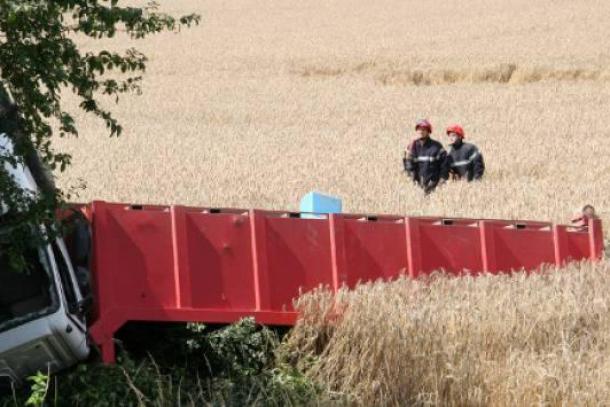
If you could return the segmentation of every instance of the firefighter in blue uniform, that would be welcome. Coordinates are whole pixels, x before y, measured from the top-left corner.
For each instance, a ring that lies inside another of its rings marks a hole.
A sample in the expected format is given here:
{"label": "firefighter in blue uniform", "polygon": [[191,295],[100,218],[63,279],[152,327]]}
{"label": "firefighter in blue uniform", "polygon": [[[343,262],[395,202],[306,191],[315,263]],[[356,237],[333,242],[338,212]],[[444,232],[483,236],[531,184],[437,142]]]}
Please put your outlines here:
{"label": "firefighter in blue uniform", "polygon": [[459,180],[463,179],[469,182],[475,180],[480,180],[484,174],[485,168],[483,157],[478,148],[472,144],[464,142],[465,134],[463,128],[459,125],[455,124],[448,127],[446,131],[449,141],[450,147],[447,159],[448,177],[454,180]]}
{"label": "firefighter in blue uniform", "polygon": [[432,192],[438,185],[446,180],[448,172],[447,165],[447,154],[441,143],[431,138],[432,126],[428,120],[423,119],[416,122],[415,128],[417,137],[404,152],[403,163],[404,169],[412,180],[422,188],[426,194]]}

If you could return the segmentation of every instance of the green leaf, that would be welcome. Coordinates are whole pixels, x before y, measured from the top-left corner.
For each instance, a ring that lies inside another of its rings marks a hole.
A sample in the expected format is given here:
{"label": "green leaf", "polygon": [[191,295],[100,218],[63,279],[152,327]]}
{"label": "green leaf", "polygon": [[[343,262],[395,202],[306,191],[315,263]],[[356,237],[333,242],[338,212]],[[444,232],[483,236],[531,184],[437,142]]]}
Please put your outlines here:
{"label": "green leaf", "polygon": [[[8,133],[15,143],[15,157],[0,157],[0,202],[5,203],[11,212],[3,221],[14,233],[11,263],[21,270],[25,265],[23,253],[30,244],[43,244],[52,234],[44,238],[32,236],[32,225],[56,225],[55,209],[62,205],[67,195],[55,187],[45,169],[64,171],[71,163],[70,155],[54,149],[52,124],[59,123],[58,135],[78,135],[78,127],[72,116],[65,110],[60,96],[64,90],[72,90],[79,99],[81,110],[106,122],[109,136],[120,136],[123,128],[111,112],[101,109],[97,99],[104,94],[113,95],[118,103],[118,94],[129,92],[141,93],[139,83],[146,68],[147,57],[132,47],[122,52],[103,50],[96,54],[83,51],[75,41],[73,33],[79,33],[95,39],[113,37],[119,28],[135,39],[199,22],[199,16],[191,15],[176,18],[157,11],[156,6],[137,7],[120,5],[127,1],[69,0],[0,0],[0,109],[0,133]],[[40,181],[44,184],[40,194],[34,195],[20,189],[6,171],[5,164],[21,160],[30,161],[39,156],[41,172]],[[120,80],[105,77],[109,72],[117,68],[125,73]]]}

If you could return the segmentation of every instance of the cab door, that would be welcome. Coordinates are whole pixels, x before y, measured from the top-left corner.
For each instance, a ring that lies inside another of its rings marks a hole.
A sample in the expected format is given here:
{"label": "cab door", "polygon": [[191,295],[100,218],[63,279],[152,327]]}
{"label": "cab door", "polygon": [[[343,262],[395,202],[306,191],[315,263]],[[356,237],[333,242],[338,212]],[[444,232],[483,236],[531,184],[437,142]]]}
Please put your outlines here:
{"label": "cab door", "polygon": [[55,265],[62,285],[61,293],[70,319],[81,332],[86,333],[86,308],[85,299],[81,291],[63,239],[57,238],[51,245],[51,249]]}

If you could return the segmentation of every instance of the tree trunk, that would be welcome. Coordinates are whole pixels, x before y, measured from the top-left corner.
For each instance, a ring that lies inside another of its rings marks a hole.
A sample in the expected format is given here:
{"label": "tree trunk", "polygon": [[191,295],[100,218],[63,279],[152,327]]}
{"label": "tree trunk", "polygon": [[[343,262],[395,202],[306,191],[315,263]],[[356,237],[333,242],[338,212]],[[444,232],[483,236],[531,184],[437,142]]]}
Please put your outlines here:
{"label": "tree trunk", "polygon": [[25,135],[23,130],[22,119],[19,114],[17,106],[12,102],[10,96],[0,82],[0,134],[4,133],[11,139],[15,146],[22,147],[21,151],[25,151],[23,158],[26,165],[29,169],[38,187],[43,194],[54,194],[56,190],[53,174],[40,158],[30,138]]}

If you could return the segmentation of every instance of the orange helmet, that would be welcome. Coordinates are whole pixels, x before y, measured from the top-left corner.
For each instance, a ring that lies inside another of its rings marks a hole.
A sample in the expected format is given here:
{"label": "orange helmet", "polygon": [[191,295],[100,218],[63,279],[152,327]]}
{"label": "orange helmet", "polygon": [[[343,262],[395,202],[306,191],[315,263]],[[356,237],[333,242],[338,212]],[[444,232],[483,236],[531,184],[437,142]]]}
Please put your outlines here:
{"label": "orange helmet", "polygon": [[421,128],[423,129],[427,129],[431,134],[432,132],[432,126],[430,122],[428,120],[424,119],[421,119],[416,122],[415,130],[417,130]]}
{"label": "orange helmet", "polygon": [[456,134],[461,138],[463,139],[465,136],[463,128],[459,125],[457,124],[455,124],[450,126],[446,129],[446,133],[449,134],[450,133],[454,133]]}

